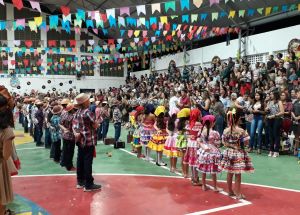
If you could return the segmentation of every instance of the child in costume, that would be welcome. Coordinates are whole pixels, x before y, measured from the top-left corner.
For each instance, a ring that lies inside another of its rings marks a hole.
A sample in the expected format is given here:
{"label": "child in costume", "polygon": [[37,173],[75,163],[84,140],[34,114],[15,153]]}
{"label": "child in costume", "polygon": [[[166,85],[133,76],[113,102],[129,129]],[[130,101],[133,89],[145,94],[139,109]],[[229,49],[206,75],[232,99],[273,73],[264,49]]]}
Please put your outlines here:
{"label": "child in costume", "polygon": [[[63,107],[59,105],[57,105],[53,107],[52,112],[53,116],[51,117],[50,124],[50,130],[52,143],[50,153],[50,158],[51,158],[57,163],[61,162],[60,161],[61,155],[61,136],[60,121],[61,117],[60,116],[63,109]],[[53,158],[52,156],[53,154]]]}
{"label": "child in costume", "polygon": [[130,119],[133,129],[134,127],[133,134],[133,140],[132,145],[136,151],[137,153],[137,157],[140,158],[144,158],[145,156],[141,153],[142,147],[140,141],[140,135],[141,117],[142,112],[143,114],[144,108],[143,106],[139,106],[135,109],[134,114],[135,115],[130,115]]}
{"label": "child in costume", "polygon": [[168,157],[170,158],[170,172],[173,172],[173,174],[176,170],[177,158],[182,156],[182,152],[177,149],[176,145],[177,135],[175,123],[177,117],[176,113],[171,113],[171,115],[169,118],[167,127],[167,131],[169,135],[166,140],[163,153]]}
{"label": "child in costume", "polygon": [[197,168],[197,163],[198,157],[197,152],[198,148],[198,144],[197,140],[199,131],[201,131],[202,125],[200,121],[201,121],[201,113],[199,109],[195,108],[190,111],[190,119],[189,124],[186,128],[188,138],[186,139],[188,140],[187,145],[187,150],[184,157],[183,163],[189,165],[190,168],[191,166],[192,174],[191,182],[192,180],[192,185],[196,186],[200,186],[201,184],[199,181],[198,173]]}
{"label": "child in costume", "polygon": [[221,138],[218,132],[213,130],[214,125],[216,120],[213,115],[207,115],[202,118],[202,129],[199,135],[198,141],[200,147],[197,153],[198,155],[198,171],[202,172],[202,188],[205,192],[207,190],[206,181],[206,174],[211,174],[213,183],[214,191],[218,192],[222,190],[217,187],[217,181],[216,174],[220,172],[219,166],[221,161],[221,156],[222,158],[221,151],[217,148],[220,146],[220,142]]}
{"label": "child in costume", "polygon": [[148,144],[152,136],[152,135],[155,131],[154,125],[155,123],[155,115],[153,114],[155,110],[154,106],[151,104],[147,104],[145,107],[144,114],[141,120],[142,122],[140,134],[140,141],[145,147],[146,160],[149,161],[151,160],[150,155],[151,150],[148,148]]}
{"label": "child in costume", "polygon": [[159,166],[166,166],[167,164],[162,161],[162,155],[167,136],[168,136],[168,133],[166,131],[166,124],[164,120],[165,111],[165,107],[163,106],[158,106],[155,111],[154,113],[156,117],[156,121],[154,125],[154,127],[156,130],[156,131],[152,136],[151,140],[149,141],[148,148],[150,148],[152,150],[156,151],[156,165]]}
{"label": "child in costume", "polygon": [[182,154],[181,165],[182,169],[182,173],[185,179],[186,178],[188,177],[188,164],[184,164],[183,162],[187,147],[187,137],[185,127],[186,129],[186,122],[188,122],[190,115],[190,109],[188,108],[184,108],[178,112],[177,116],[178,120],[177,125],[177,133],[176,146],[177,150],[181,152]]}
{"label": "child in costume", "polygon": [[[235,195],[238,199],[244,199],[245,197],[241,192],[241,173],[250,172],[254,172],[254,168],[251,159],[245,149],[249,142],[250,137],[246,131],[239,127],[240,117],[242,115],[233,108],[232,110],[227,113],[227,120],[229,125],[224,131],[222,139],[225,147],[227,148],[223,153],[223,157],[221,163],[221,168],[227,172],[227,183],[230,197]],[[233,191],[232,184],[233,175],[235,175],[235,192]]]}

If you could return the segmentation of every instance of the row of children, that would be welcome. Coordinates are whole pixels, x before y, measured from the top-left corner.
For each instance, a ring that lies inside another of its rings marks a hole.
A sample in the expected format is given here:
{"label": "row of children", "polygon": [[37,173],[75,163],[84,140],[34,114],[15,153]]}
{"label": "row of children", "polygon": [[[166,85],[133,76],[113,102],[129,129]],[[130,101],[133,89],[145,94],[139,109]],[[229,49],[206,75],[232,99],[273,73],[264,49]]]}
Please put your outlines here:
{"label": "row of children", "polygon": [[[213,183],[213,189],[217,192],[221,190],[217,185],[217,179],[216,174],[224,171],[228,173],[227,179],[228,181],[228,195],[235,196],[239,199],[245,198],[241,192],[241,173],[255,171],[250,158],[244,148],[248,143],[250,138],[246,131],[239,127],[240,119],[240,113],[233,109],[227,113],[228,128],[225,129],[222,139],[218,132],[214,130],[215,118],[213,115],[207,115],[202,117],[200,110],[196,108],[192,109],[186,108],[171,111],[167,114],[164,106],[159,106],[154,110],[153,105],[146,105],[145,107],[139,106],[132,113],[130,118],[133,126],[133,139],[132,144],[139,158],[144,157],[147,161],[151,160],[150,155],[151,150],[156,151],[156,165],[161,166],[167,166],[162,160],[163,154],[170,158],[170,171],[175,173],[176,169],[177,159],[181,158],[182,175],[187,179],[190,168],[192,172],[191,179],[193,185],[202,187],[205,192],[208,188],[206,184],[206,174],[211,174]],[[235,193],[232,189],[232,181],[235,174]],[[221,141],[226,148],[222,153],[220,149]],[[198,172],[202,172],[202,182],[199,181]],[[143,144],[145,147],[145,156],[141,154]]]}

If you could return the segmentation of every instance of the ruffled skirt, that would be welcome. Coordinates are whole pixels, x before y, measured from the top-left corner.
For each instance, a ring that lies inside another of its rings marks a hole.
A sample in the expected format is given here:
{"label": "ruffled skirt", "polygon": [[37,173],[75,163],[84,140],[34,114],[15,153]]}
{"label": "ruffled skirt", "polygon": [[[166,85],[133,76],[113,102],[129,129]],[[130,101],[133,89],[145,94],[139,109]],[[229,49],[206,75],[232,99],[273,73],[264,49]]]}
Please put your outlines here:
{"label": "ruffled skirt", "polygon": [[244,173],[248,173],[248,172],[252,173],[254,172],[254,168],[251,159],[246,151],[242,150],[238,150],[232,149],[228,148],[230,149],[226,149],[222,154],[223,155],[222,158],[220,167],[223,171],[236,174]]}
{"label": "ruffled skirt", "polygon": [[164,146],[168,135],[166,131],[164,130],[162,131],[158,131],[152,135],[152,137],[149,142],[147,146],[149,148],[154,151],[161,152],[164,150]]}
{"label": "ruffled skirt", "polygon": [[177,135],[172,135],[174,136],[168,136],[166,140],[163,153],[168,157],[182,157],[182,152],[177,149],[176,144],[177,139]]}
{"label": "ruffled skirt", "polygon": [[219,167],[219,166],[221,162],[222,155],[219,149],[216,147],[210,144],[206,146],[209,148],[209,151],[205,151],[205,150],[201,148],[197,151],[198,157],[198,161],[197,170],[203,173],[213,174],[221,172],[221,170]]}

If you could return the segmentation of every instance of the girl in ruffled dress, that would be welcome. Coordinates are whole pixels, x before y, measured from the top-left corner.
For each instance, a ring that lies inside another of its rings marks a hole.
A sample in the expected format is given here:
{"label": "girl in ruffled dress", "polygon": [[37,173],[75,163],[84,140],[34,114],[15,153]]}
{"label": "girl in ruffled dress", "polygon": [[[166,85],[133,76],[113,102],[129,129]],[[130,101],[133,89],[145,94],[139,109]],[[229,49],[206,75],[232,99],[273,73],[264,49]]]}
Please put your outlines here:
{"label": "girl in ruffled dress", "polygon": [[[254,168],[251,159],[245,149],[249,142],[250,137],[246,131],[239,127],[240,119],[241,114],[234,109],[230,110],[227,114],[228,127],[224,130],[223,137],[222,137],[224,145],[227,149],[223,153],[223,157],[221,163],[221,167],[223,171],[227,172],[227,178],[228,192],[230,196],[235,196],[239,199],[244,199],[245,197],[241,192],[241,173],[250,173],[254,172]],[[232,181],[235,174],[235,193],[232,187]]]}
{"label": "girl in ruffled dress", "polygon": [[200,148],[197,153],[198,155],[198,171],[202,172],[202,188],[205,192],[208,189],[206,185],[206,174],[211,174],[212,178],[213,186],[213,191],[218,192],[222,190],[217,187],[217,179],[216,174],[220,172],[219,166],[221,161],[221,156],[222,158],[221,152],[218,148],[220,144],[220,136],[218,132],[213,130],[214,125],[216,121],[214,115],[207,115],[202,118],[202,126],[203,126],[198,139]]}
{"label": "girl in ruffled dress", "polygon": [[189,108],[185,108],[181,110],[180,110],[177,115],[178,122],[177,123],[177,131],[176,146],[177,150],[181,152],[182,154],[181,164],[183,177],[186,178],[188,177],[188,164],[184,164],[183,162],[184,158],[187,148],[187,143],[186,126],[187,126],[186,123],[189,122],[190,113],[190,109]]}
{"label": "girl in ruffled dress", "polygon": [[156,121],[154,125],[154,127],[156,130],[156,132],[154,132],[148,144],[148,148],[154,151],[156,151],[156,165],[159,166],[166,166],[167,164],[162,161],[162,156],[164,147],[168,134],[166,131],[166,123],[164,119],[165,113],[166,110],[164,106],[158,106],[155,111],[154,113],[156,117]]}
{"label": "girl in ruffled dress", "polygon": [[199,109],[195,108],[190,111],[190,118],[189,125],[187,125],[186,130],[188,138],[187,139],[187,150],[184,157],[183,163],[189,165],[187,166],[191,167],[192,173],[191,182],[192,180],[192,185],[196,186],[200,186],[201,184],[199,181],[197,166],[198,154],[197,156],[198,144],[197,139],[199,131],[201,131],[202,125],[200,121],[201,121],[201,113]]}
{"label": "girl in ruffled dress", "polygon": [[177,117],[176,113],[173,113],[169,118],[167,128],[168,136],[166,140],[163,153],[169,158],[170,158],[170,172],[174,172],[173,173],[176,171],[177,159],[178,157],[182,157],[182,152],[178,150],[176,146],[177,134],[175,123]]}

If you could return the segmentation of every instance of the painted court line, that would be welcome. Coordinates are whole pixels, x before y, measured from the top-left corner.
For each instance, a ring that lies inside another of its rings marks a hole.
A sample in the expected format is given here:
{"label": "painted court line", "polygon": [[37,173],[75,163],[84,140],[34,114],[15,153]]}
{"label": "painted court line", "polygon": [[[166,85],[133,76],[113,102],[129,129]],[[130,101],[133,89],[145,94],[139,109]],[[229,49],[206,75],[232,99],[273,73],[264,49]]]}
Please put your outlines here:
{"label": "painted court line", "polygon": [[42,149],[46,149],[43,147],[36,147],[32,148],[25,148],[15,149],[18,151],[29,150]]}

